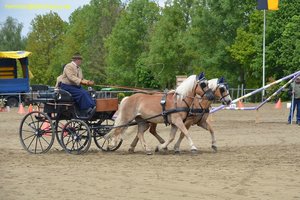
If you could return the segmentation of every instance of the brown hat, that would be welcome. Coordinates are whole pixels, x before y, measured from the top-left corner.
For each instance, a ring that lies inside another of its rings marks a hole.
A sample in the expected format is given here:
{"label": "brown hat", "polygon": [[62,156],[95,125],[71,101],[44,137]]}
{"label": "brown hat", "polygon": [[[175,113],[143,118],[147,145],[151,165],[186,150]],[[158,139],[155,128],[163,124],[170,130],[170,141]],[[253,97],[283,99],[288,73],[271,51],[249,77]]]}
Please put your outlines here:
{"label": "brown hat", "polygon": [[77,59],[82,60],[82,55],[81,57],[80,53],[75,53],[72,58],[72,60],[79,60]]}

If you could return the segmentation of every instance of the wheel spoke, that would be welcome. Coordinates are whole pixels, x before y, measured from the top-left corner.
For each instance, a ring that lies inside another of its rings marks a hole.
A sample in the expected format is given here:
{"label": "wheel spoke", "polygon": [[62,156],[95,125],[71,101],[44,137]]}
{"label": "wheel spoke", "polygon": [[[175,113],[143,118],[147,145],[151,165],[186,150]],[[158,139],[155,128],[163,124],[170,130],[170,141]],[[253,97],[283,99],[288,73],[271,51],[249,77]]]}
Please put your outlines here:
{"label": "wheel spoke", "polygon": [[34,131],[36,131],[37,130],[34,122],[31,123],[33,123],[35,127],[33,127],[29,124],[32,124],[30,123],[25,122],[25,124],[26,124]]}
{"label": "wheel spoke", "polygon": [[44,151],[40,138],[38,138],[42,151],[43,152]]}
{"label": "wheel spoke", "polygon": [[36,138],[35,151],[34,152],[36,153],[38,141],[38,137],[36,137]]}
{"label": "wheel spoke", "polygon": [[104,140],[104,141],[101,147],[104,147],[104,143],[105,144],[107,140]]}
{"label": "wheel spoke", "polygon": [[32,116],[31,114],[30,116],[32,121],[35,127],[35,130],[38,128],[36,127],[34,121],[35,123],[35,121]]}
{"label": "wheel spoke", "polygon": [[28,147],[27,146],[27,150],[29,150],[29,148],[33,142],[36,137],[36,135],[34,135],[34,137],[31,141]]}
{"label": "wheel spoke", "polygon": [[24,141],[36,135],[34,134],[31,135],[23,139]]}
{"label": "wheel spoke", "polygon": [[43,136],[41,138],[49,145],[51,144],[46,140],[45,139]]}
{"label": "wheel spoke", "polygon": [[66,137],[68,136],[68,141],[67,139],[66,147],[71,141],[72,143],[72,139],[70,142],[71,135],[68,135]]}

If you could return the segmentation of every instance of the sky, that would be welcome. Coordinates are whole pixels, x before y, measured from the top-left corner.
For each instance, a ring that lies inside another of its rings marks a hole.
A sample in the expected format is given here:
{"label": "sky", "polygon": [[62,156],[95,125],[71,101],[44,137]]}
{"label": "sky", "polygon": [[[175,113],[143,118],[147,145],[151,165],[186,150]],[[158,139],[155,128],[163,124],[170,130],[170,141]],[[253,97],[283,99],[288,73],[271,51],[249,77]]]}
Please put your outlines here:
{"label": "sky", "polygon": [[[10,16],[18,20],[18,22],[23,24],[22,36],[26,36],[31,29],[30,23],[34,19],[36,15],[49,13],[51,10],[57,13],[63,20],[68,22],[68,19],[71,13],[78,8],[89,3],[91,0],[0,0],[0,24],[4,23],[7,17]],[[164,5],[165,0],[155,0],[160,6]]]}

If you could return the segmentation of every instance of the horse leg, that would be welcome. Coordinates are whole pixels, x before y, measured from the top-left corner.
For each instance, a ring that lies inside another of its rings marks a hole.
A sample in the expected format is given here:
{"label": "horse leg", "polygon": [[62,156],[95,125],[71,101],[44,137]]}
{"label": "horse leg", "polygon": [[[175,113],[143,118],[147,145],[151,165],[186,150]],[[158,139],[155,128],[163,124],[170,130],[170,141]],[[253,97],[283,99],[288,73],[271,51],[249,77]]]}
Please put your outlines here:
{"label": "horse leg", "polygon": [[137,134],[139,141],[140,139],[141,144],[145,151],[146,151],[147,155],[151,155],[152,154],[151,150],[146,143],[144,137],[144,133],[149,127],[149,123],[141,122],[139,123],[138,124],[138,134]]}
{"label": "horse leg", "polygon": [[157,138],[157,139],[160,143],[161,144],[162,144],[166,141],[164,139],[159,136],[156,130],[157,124],[153,123],[151,123],[150,126],[150,130],[149,130],[152,135]]}
{"label": "horse leg", "polygon": [[128,128],[126,127],[122,127],[118,128],[117,127],[114,131],[113,129],[113,136],[111,136],[111,135],[107,137],[105,134],[104,138],[109,141],[108,147],[111,149],[117,146],[117,145],[120,140],[122,135],[125,131]]}
{"label": "horse leg", "polygon": [[216,152],[217,152],[216,140],[215,137],[214,132],[211,126],[207,121],[203,121],[200,125],[200,127],[201,127],[209,131],[211,135],[212,146],[211,146],[215,153]]}
{"label": "horse leg", "polygon": [[[132,142],[129,149],[127,150],[131,153],[133,153],[136,146],[139,140],[138,133]],[[144,128],[146,129],[142,131],[145,132],[149,127],[150,126],[145,126]]]}
{"label": "horse leg", "polygon": [[183,134],[184,132],[185,137],[186,137],[191,148],[192,153],[193,152],[196,152],[197,150],[196,146],[194,144],[188,131],[186,127],[181,119],[176,119],[175,123],[174,124],[180,129]]}
{"label": "horse leg", "polygon": [[174,140],[176,133],[176,132],[178,129],[178,127],[172,124],[171,127],[171,129],[169,139],[162,144],[160,144],[157,146],[155,151],[160,151],[162,149],[166,150],[168,145]]}
{"label": "horse leg", "polygon": [[129,149],[127,150],[131,153],[133,153],[136,146],[139,140],[138,135],[136,135],[136,136],[132,142]]}
{"label": "horse leg", "polygon": [[184,133],[181,132],[179,137],[175,145],[174,144],[174,149],[175,153],[180,153],[180,147],[179,149],[180,145],[180,144],[184,137],[185,136]]}
{"label": "horse leg", "polygon": [[[185,136],[183,132],[181,132],[179,137],[175,145],[174,144],[174,149],[175,153],[180,153],[180,145],[184,137]],[[186,125],[186,128],[189,129],[191,125]]]}

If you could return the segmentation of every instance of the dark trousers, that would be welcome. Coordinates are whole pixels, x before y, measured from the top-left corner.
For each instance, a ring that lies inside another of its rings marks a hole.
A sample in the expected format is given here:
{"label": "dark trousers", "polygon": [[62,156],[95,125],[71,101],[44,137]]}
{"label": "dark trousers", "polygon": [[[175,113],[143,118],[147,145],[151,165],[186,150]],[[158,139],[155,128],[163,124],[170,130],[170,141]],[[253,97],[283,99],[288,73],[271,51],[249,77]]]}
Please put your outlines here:
{"label": "dark trousers", "polygon": [[69,92],[72,96],[74,100],[78,105],[80,110],[83,110],[94,107],[95,106],[95,102],[94,101],[88,92],[85,90],[80,86],[73,85],[69,85],[61,83],[60,88],[65,90]]}
{"label": "dark trousers", "polygon": [[[296,122],[299,123],[300,123],[300,99],[294,99],[293,110],[293,115],[295,112],[296,107],[297,109]],[[290,110],[290,111],[288,119],[289,124],[291,121],[292,106],[292,104]]]}

